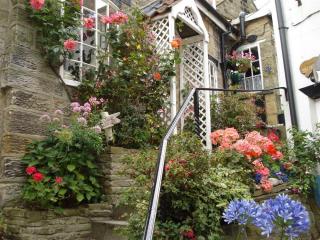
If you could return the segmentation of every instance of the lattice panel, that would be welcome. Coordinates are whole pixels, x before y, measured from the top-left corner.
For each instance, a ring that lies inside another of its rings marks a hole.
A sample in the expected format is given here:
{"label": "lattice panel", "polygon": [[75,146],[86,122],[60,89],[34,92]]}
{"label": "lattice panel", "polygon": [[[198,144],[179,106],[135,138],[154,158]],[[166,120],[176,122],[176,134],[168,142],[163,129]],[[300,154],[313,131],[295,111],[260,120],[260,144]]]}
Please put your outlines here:
{"label": "lattice panel", "polygon": [[166,16],[166,18],[161,19],[154,22],[152,26],[152,31],[155,38],[156,46],[156,51],[159,53],[161,53],[170,48],[169,35],[169,20]]}
{"label": "lattice panel", "polygon": [[184,16],[192,22],[196,24],[197,24],[197,22],[193,14],[191,9],[187,7],[186,7],[184,12]]}
{"label": "lattice panel", "polygon": [[[183,63],[183,83],[184,87],[190,87],[188,88],[199,87],[205,87],[204,78],[204,66],[203,68],[204,56],[203,47],[202,43],[195,43],[185,47],[183,50],[182,65]],[[205,99],[205,95],[203,92],[199,92],[200,128],[200,135],[203,141],[206,142],[206,118]],[[194,111],[193,101],[191,101],[187,110],[184,115],[184,119],[193,118]]]}

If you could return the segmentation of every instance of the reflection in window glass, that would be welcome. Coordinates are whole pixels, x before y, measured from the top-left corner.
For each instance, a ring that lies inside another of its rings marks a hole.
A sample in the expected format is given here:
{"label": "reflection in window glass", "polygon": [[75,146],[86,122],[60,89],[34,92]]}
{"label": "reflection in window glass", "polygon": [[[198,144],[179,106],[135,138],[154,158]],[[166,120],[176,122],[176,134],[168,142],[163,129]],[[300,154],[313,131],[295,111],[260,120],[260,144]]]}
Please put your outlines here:
{"label": "reflection in window glass", "polygon": [[248,48],[244,48],[241,52],[244,54],[248,53],[254,56],[256,60],[251,61],[250,65],[251,65],[250,69],[245,73],[243,75],[243,80],[240,85],[243,89],[252,90],[259,90],[263,89],[263,79],[261,67],[261,58],[259,49],[258,45],[254,47]]}
{"label": "reflection in window glass", "polygon": [[118,7],[112,3],[114,2],[107,0],[84,0],[82,9],[81,10],[82,16],[82,20],[85,18],[89,18],[93,19],[94,23],[94,27],[90,29],[83,27],[79,30],[78,44],[77,48],[72,59],[67,60],[63,67],[63,71],[62,75],[64,80],[71,80],[79,82],[82,81],[83,78],[88,79],[92,76],[96,69],[97,65],[97,50],[99,47],[103,48],[107,48],[107,43],[105,37],[103,37],[103,33],[107,32],[107,27],[105,24],[101,24],[100,19],[101,16],[110,15],[118,11]]}

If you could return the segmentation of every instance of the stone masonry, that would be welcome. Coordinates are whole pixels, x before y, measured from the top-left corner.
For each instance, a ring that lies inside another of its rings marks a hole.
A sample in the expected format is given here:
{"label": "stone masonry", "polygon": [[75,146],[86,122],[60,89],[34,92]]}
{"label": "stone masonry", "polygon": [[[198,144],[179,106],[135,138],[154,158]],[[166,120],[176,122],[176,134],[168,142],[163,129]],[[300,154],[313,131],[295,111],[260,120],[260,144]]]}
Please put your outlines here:
{"label": "stone masonry", "polygon": [[253,0],[216,0],[217,10],[221,15],[230,20],[234,19],[238,17],[241,11],[248,13],[251,13],[256,11],[257,10]]}
{"label": "stone masonry", "polygon": [[51,112],[56,109],[64,109],[69,103],[68,95],[59,79],[50,68],[39,52],[39,46],[36,46],[36,34],[24,11],[24,7],[23,0],[0,0],[0,88],[1,92],[0,97],[0,173],[0,204],[1,206],[10,199],[15,198],[24,179],[20,161],[21,156],[25,153],[25,149],[27,144],[34,140],[40,139],[45,134],[45,127],[39,121],[39,117],[46,112]]}

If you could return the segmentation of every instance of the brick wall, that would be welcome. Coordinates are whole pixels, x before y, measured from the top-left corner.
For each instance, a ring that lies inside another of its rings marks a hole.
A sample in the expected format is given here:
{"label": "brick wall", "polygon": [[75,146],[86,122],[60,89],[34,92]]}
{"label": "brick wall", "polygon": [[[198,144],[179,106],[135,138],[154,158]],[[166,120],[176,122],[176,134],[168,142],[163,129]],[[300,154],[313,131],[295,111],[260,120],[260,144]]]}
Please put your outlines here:
{"label": "brick wall", "polygon": [[[1,56],[0,83],[1,90],[0,105],[1,110],[0,131],[0,196],[0,205],[15,197],[19,191],[21,184],[24,180],[20,160],[25,152],[25,148],[27,144],[36,139],[40,139],[45,134],[45,127],[39,121],[39,117],[43,114],[58,109],[64,109],[69,103],[68,95],[59,79],[50,68],[39,52],[39,48],[36,44],[36,34],[24,11],[23,0],[0,0],[0,31],[7,28],[6,34],[0,34],[0,52]],[[10,21],[10,25],[6,24]],[[2,7],[5,11],[1,10]]]}

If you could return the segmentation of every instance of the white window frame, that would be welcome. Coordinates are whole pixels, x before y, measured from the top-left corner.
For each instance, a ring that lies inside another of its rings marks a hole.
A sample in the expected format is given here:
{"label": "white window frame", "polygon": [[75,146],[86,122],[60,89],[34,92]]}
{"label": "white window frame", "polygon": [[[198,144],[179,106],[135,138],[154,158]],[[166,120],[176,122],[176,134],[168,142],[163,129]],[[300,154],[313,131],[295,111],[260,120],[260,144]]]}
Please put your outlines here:
{"label": "white window frame", "polygon": [[215,61],[210,60],[210,58],[209,58],[208,62],[209,68],[208,66],[209,76],[209,80],[210,88],[218,88],[218,72],[217,72],[218,70],[217,65],[213,62]]}
{"label": "white window frame", "polygon": [[[249,50],[249,51],[251,55],[251,49],[253,48],[257,48],[259,57],[259,62],[260,74],[255,76],[261,76],[261,90],[264,89],[264,82],[263,69],[262,58],[260,44],[266,40],[262,40],[255,43],[244,45],[238,48],[237,51],[242,53],[244,51]],[[252,83],[253,89],[256,89],[254,85],[254,75],[252,64],[252,61],[250,61],[250,65],[252,73],[251,79]],[[244,89],[248,90],[248,88],[246,86],[246,82],[245,80],[250,77],[246,77],[245,78],[245,73],[243,74],[243,78],[244,84],[243,82]]]}
{"label": "white window frame", "polygon": [[[95,37],[95,45],[89,45],[83,42],[83,37],[84,27],[81,27],[80,32],[80,41],[77,41],[78,46],[80,46],[79,50],[80,50],[79,56],[80,60],[81,61],[74,59],[67,59],[67,61],[80,64],[79,65],[80,71],[79,75],[80,81],[77,81],[72,79],[68,79],[64,78],[65,73],[64,66],[63,64],[60,68],[60,75],[66,85],[71,86],[75,86],[75,87],[80,85],[82,81],[82,69],[84,65],[88,67],[96,68],[97,70],[98,66],[98,61],[96,56],[97,56],[99,46],[99,36],[102,32],[98,29],[100,19],[99,18],[104,15],[102,15],[98,13],[98,6],[97,2],[100,1],[104,2],[108,5],[106,5],[107,11],[106,15],[109,16],[110,14],[110,10],[111,8],[117,11],[119,10],[119,7],[110,0],[93,0],[91,1],[95,1],[95,10],[90,9],[84,6],[81,7],[81,22],[83,22],[84,14],[84,10],[91,12],[94,12],[95,16],[95,27],[91,30],[94,31]],[[95,64],[91,64],[85,63],[83,61],[83,49],[84,45],[93,49],[95,49]]]}

